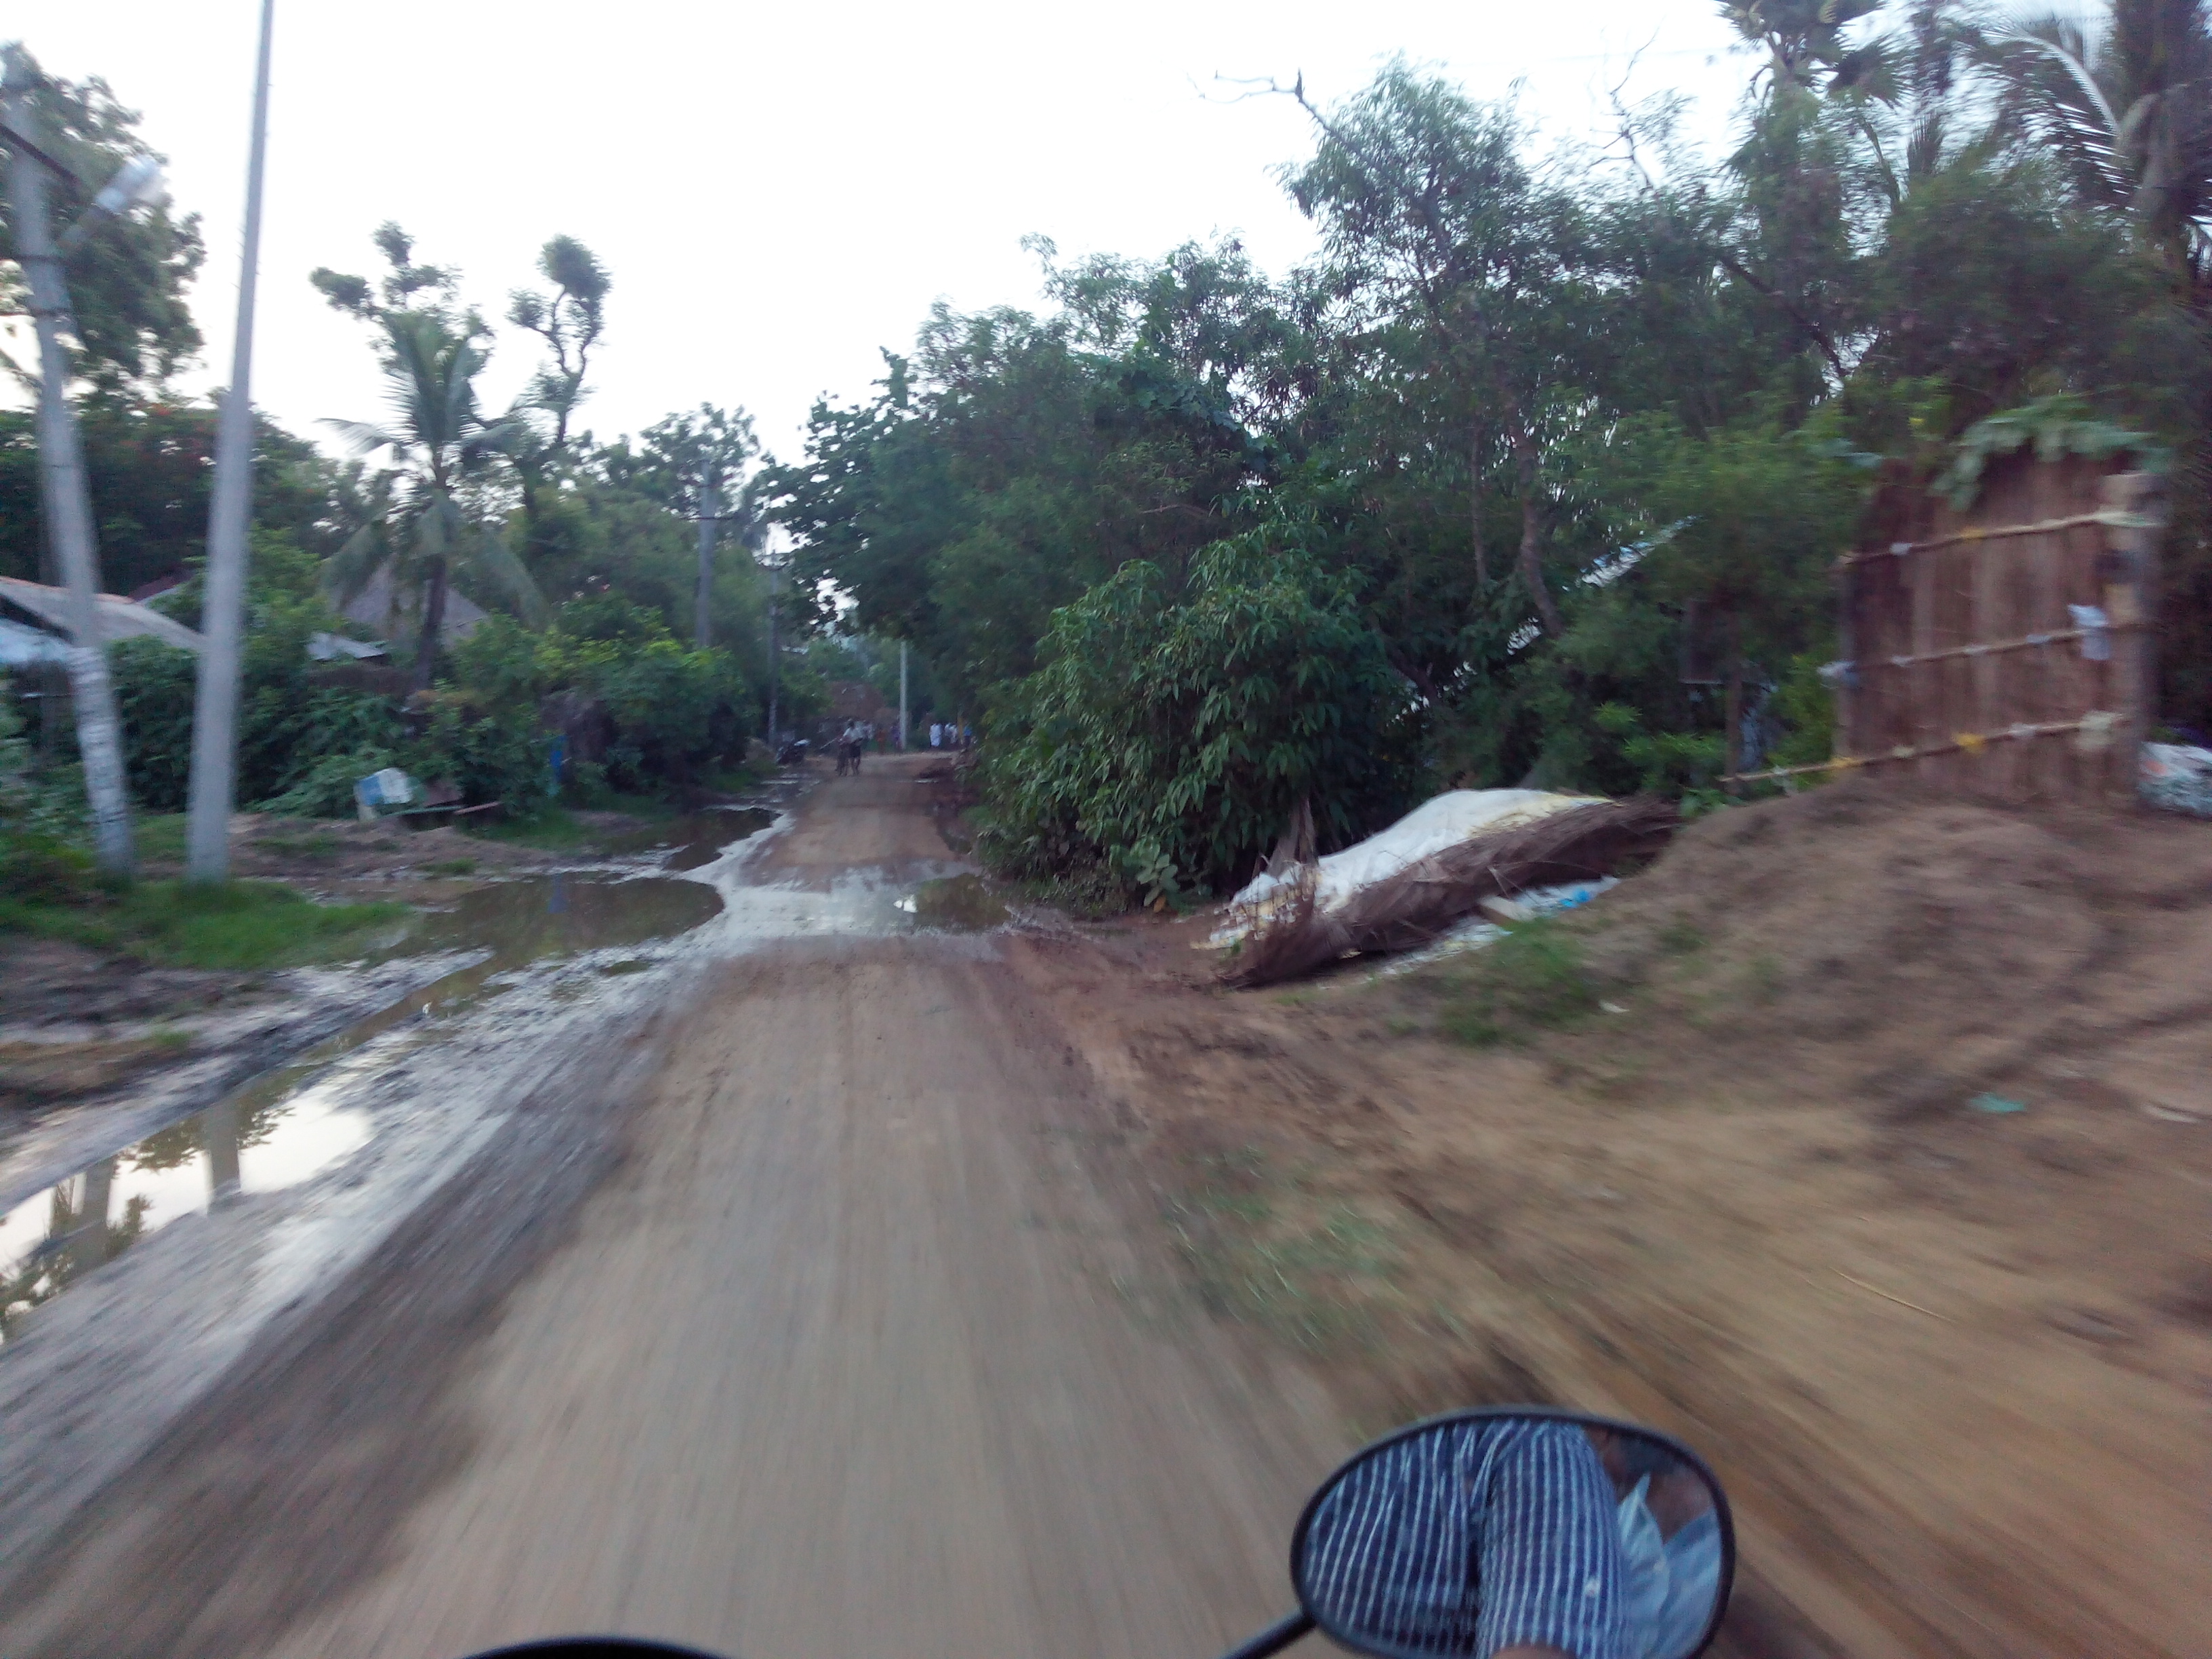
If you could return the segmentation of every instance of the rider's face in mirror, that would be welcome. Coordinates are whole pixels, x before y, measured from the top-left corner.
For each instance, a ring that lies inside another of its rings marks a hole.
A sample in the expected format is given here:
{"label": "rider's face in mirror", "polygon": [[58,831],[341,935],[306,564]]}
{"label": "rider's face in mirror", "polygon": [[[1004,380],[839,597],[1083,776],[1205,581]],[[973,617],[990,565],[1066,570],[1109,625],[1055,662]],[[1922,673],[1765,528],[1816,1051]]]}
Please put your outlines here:
{"label": "rider's face in mirror", "polygon": [[1296,1575],[1308,1609],[1332,1636],[1365,1651],[1402,1656],[1474,1656],[1475,1659],[1686,1659],[1698,1649],[1723,1592],[1723,1552],[1717,1497],[1698,1469],[1657,1437],[1545,1417],[1491,1416],[1442,1423],[1372,1452],[1345,1469],[1316,1504],[1302,1542]]}

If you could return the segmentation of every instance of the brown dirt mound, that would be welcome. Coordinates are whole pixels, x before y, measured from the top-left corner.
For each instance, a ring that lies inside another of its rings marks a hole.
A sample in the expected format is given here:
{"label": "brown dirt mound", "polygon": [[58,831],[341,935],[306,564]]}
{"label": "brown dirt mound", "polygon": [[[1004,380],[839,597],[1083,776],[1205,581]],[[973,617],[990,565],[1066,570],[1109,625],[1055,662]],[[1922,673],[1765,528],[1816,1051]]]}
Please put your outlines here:
{"label": "brown dirt mound", "polygon": [[1999,1659],[2014,1654],[2212,1653],[2212,1596],[2198,1455],[2212,1366],[2212,1271],[2202,1224],[2212,1179],[2212,828],[2173,817],[2004,811],[1853,783],[1716,815],[1686,829],[1654,866],[1531,941],[1526,963],[1601,977],[1570,1018],[1533,1018],[1483,1049],[1435,1039],[1507,964],[1496,951],[1380,980],[1358,970],[1282,992],[1191,994],[1186,937],[1127,931],[1157,965],[1149,1003],[1080,963],[1037,964],[1066,980],[1068,1029],[1127,1102],[1202,1289],[1224,1285],[1232,1317],[1320,1349],[1340,1400],[1364,1428],[1470,1401],[1547,1397],[1661,1423],[1708,1451],[1735,1498],[1746,1580],[1722,1653]]}
{"label": "brown dirt mound", "polygon": [[1783,1035],[1820,1042],[1850,1042],[1883,1027],[1885,1045],[1925,1052],[1964,1038],[2020,1031],[2033,1023],[2108,945],[2112,845],[2085,844],[2059,822],[1847,785],[1714,816],[1689,827],[1653,868],[1577,921],[1599,975],[1620,983],[1655,982],[1673,1011],[1759,1041]]}

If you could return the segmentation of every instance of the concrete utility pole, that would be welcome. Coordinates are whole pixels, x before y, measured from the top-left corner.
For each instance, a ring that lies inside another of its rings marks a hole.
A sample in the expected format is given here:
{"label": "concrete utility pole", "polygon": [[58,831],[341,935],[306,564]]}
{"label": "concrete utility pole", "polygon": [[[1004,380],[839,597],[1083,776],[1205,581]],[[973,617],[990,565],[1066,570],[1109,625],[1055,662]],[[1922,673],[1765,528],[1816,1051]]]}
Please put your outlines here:
{"label": "concrete utility pole", "polygon": [[778,568],[771,556],[769,570],[768,634],[769,685],[769,741],[771,747],[781,748],[778,732],[778,700],[780,673],[776,606]]}
{"label": "concrete utility pole", "polygon": [[194,882],[221,882],[228,873],[228,824],[235,794],[237,717],[240,683],[254,436],[251,376],[273,25],[273,0],[263,0],[252,127],[232,376],[221,413],[216,453],[202,623],[204,641],[199,660],[188,803],[186,878]]}
{"label": "concrete utility pole", "polygon": [[906,751],[908,745],[908,643],[902,639],[900,653],[900,690],[898,740],[901,751]]}
{"label": "concrete utility pole", "polygon": [[711,641],[709,611],[713,561],[718,522],[714,509],[716,503],[710,499],[708,490],[702,487],[698,530],[695,633],[696,647],[702,652],[709,648]]}
{"label": "concrete utility pole", "polygon": [[40,355],[41,386],[37,416],[43,509],[69,593],[70,644],[68,660],[86,788],[94,818],[96,859],[102,870],[125,877],[134,872],[135,855],[118,719],[96,604],[100,580],[94,526],[75,412],[68,402],[69,363],[60,338],[64,326],[73,329],[61,257],[56,249],[47,216],[47,163],[32,151],[33,93],[37,71],[19,46],[8,51],[3,106],[10,153],[8,172],[16,256],[29,289]]}

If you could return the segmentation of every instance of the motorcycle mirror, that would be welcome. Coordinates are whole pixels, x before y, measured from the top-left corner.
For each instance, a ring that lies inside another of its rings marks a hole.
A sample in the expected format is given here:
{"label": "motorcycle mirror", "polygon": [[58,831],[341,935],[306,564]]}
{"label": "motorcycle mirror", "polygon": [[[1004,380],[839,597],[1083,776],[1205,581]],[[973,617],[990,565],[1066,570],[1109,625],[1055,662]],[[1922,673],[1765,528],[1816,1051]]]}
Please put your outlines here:
{"label": "motorcycle mirror", "polygon": [[1310,1501],[1292,1538],[1292,1577],[1306,1617],[1346,1649],[1394,1659],[1476,1655],[1490,1658],[1692,1659],[1711,1643],[1729,1600],[1735,1555],[1726,1494],[1701,1458],[1680,1443],[1650,1429],[1550,1408],[1513,1407],[1459,1411],[1397,1431],[1354,1455]]}

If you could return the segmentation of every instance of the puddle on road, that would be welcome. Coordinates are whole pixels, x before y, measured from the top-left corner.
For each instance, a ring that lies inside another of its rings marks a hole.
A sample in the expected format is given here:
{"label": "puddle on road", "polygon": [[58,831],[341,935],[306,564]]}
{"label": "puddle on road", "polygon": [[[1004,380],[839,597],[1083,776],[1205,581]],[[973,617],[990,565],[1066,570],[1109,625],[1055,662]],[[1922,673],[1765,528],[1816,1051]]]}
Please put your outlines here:
{"label": "puddle on road", "polygon": [[[14,1340],[31,1312],[167,1223],[249,1195],[297,1185],[357,1150],[372,1133],[368,1112],[334,1103],[342,1086],[392,1056],[361,1057],[364,1045],[425,1012],[449,1012],[504,989],[494,978],[546,958],[669,939],[710,921],[724,908],[720,893],[699,881],[558,872],[491,884],[466,892],[449,908],[422,914],[386,958],[457,951],[488,951],[486,957],[418,988],[199,1112],[178,1121],[0,1213],[0,1346]],[[678,848],[667,867],[698,868],[773,821],[772,812],[709,812],[659,827],[650,845]],[[642,972],[657,964],[629,957],[598,969],[612,976]]]}
{"label": "puddle on road", "polygon": [[490,949],[498,967],[509,969],[551,955],[635,945],[684,933],[720,914],[723,902],[713,888],[700,883],[656,878],[619,879],[558,872],[498,883],[465,892],[452,908],[424,914],[406,939],[404,955],[462,949]]}
{"label": "puddle on road", "polygon": [[991,891],[980,877],[969,873],[923,883],[912,896],[895,901],[898,909],[914,917],[919,927],[952,931],[984,931],[1007,922],[1011,914],[1006,905]]}
{"label": "puddle on road", "polygon": [[672,849],[659,867],[672,872],[697,869],[717,860],[730,845],[768,828],[775,816],[772,810],[758,807],[714,807],[629,834],[607,844],[609,852],[618,854],[648,853],[665,848]]}
{"label": "puddle on road", "polygon": [[259,1100],[236,1096],[110,1156],[0,1217],[0,1344],[15,1339],[23,1317],[139,1240],[173,1221],[247,1194],[282,1189],[303,1181],[364,1145],[370,1133],[369,1115],[361,1109],[337,1107],[313,1089]]}

